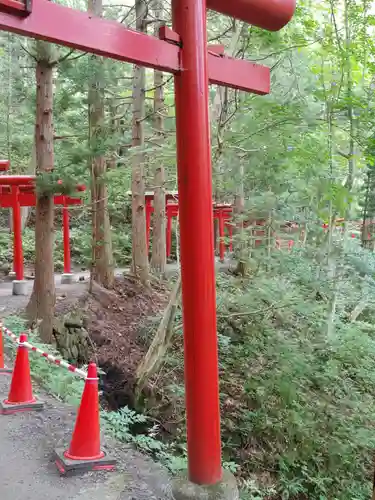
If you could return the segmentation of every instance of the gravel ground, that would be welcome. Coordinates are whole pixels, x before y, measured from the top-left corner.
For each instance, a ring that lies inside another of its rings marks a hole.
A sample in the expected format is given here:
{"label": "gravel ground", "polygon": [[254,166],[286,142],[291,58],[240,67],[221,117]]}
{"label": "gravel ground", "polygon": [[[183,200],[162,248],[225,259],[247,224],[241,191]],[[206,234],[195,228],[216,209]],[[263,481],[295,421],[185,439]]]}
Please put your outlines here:
{"label": "gravel ground", "polygon": [[[113,472],[95,472],[73,477],[60,477],[53,463],[53,451],[56,446],[67,446],[70,440],[75,418],[75,409],[59,402],[39,389],[36,394],[45,401],[45,409],[41,412],[30,412],[4,416],[0,416],[0,484],[1,500],[164,500],[170,498],[169,478],[164,469],[150,459],[143,456],[131,448],[109,439],[103,440],[107,451],[118,460],[117,470]],[[4,399],[9,391],[10,375],[0,375],[0,396]]]}
{"label": "gravel ground", "polygon": [[[27,280],[27,288],[28,296],[16,296],[12,295],[12,281],[6,281],[0,282],[0,318],[24,309],[28,303],[33,287],[33,280]],[[61,285],[61,275],[55,274],[56,294],[59,301],[59,296],[68,296],[75,295],[79,296],[85,288],[88,277],[88,273],[84,272],[75,274],[76,282],[71,285]],[[84,276],[86,280],[86,283],[78,281],[80,276]]]}

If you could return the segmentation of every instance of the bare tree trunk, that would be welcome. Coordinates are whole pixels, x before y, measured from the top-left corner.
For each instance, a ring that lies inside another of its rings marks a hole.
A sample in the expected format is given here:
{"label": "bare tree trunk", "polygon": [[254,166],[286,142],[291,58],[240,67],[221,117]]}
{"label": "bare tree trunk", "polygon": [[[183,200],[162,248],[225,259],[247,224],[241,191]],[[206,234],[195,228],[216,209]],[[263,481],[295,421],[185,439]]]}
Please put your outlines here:
{"label": "bare tree trunk", "polygon": [[[111,138],[117,137],[118,133],[118,120],[116,117],[116,103],[114,99],[112,99],[109,105],[110,125],[109,130]],[[115,169],[117,162],[116,157],[119,152],[119,148],[113,143],[111,146],[109,158],[107,160],[107,170]]]}
{"label": "bare tree trunk", "polygon": [[[140,277],[142,284],[148,287],[150,279],[149,274],[148,255],[146,239],[145,193],[144,168],[144,152],[138,151],[133,155],[132,174],[132,254],[133,260],[132,264],[133,272]],[[132,145],[139,148],[144,145],[144,126],[143,121],[145,114],[145,67],[135,66],[134,70],[133,93],[133,126]],[[136,0],[135,6],[136,14],[136,29],[141,32],[145,32],[145,18],[147,10],[146,4],[144,0]]]}
{"label": "bare tree trunk", "polygon": [[[39,330],[41,338],[44,342],[51,343],[54,314],[55,298],[54,265],[53,260],[54,232],[54,206],[53,193],[37,193],[35,233],[35,279],[32,294],[27,309],[28,316],[32,322],[40,322]],[[38,173],[46,173],[52,171],[54,164],[54,146],[53,137],[54,133],[53,120],[53,46],[45,42],[37,41],[36,46],[37,50],[36,83],[37,88],[36,95],[35,151],[36,155],[36,168]]]}
{"label": "bare tree trunk", "polygon": [[[339,276],[338,278],[337,268],[334,251],[333,238],[333,233],[335,221],[332,200],[329,200],[329,219],[327,257],[327,271],[328,277],[331,281],[332,285],[332,294],[330,301],[327,322],[327,339],[332,340],[335,334],[338,284]],[[328,134],[327,139],[328,145],[330,177],[331,183],[333,178],[333,121],[332,107],[330,102],[326,101],[326,117],[328,129]]]}
{"label": "bare tree trunk", "polygon": [[[166,230],[165,197],[165,174],[164,165],[158,162],[156,165],[154,177],[154,203],[153,226],[152,254],[151,267],[154,272],[161,274],[165,274],[166,264]],[[164,119],[162,114],[164,110],[163,72],[154,70],[154,128],[158,136],[159,142],[163,142],[164,132]],[[155,23],[154,35],[158,36],[159,27],[162,23],[163,9],[163,0],[154,0],[153,6],[154,16],[159,21]]]}
{"label": "bare tree trunk", "polygon": [[[353,189],[355,164],[355,147],[354,143],[355,125],[353,109],[353,82],[351,58],[351,36],[350,23],[349,0],[345,0],[344,10],[345,28],[345,60],[347,84],[347,90],[346,94],[347,102],[347,109],[349,125],[349,141],[348,164],[348,171],[347,186],[350,191]],[[350,218],[350,206],[349,204],[346,218]]]}
{"label": "bare tree trunk", "polygon": [[[35,174],[36,170],[36,149],[35,142],[34,142],[32,150],[32,154],[29,162],[27,172],[31,175]],[[28,222],[31,213],[32,207],[21,207],[21,217],[22,231],[24,230]]]}
{"label": "bare tree trunk", "polygon": [[11,126],[12,104],[12,79],[13,57],[13,37],[11,33],[8,33],[8,69],[8,88],[7,111],[6,120],[7,142],[7,152],[8,160],[12,162],[11,153],[12,153],[11,148],[11,141],[12,131]]}
{"label": "bare tree trunk", "polygon": [[[108,209],[108,192],[105,177],[107,162],[102,150],[105,137],[104,130],[105,113],[104,108],[104,67],[102,58],[92,56],[91,61],[93,72],[88,94],[89,112],[89,142],[91,153],[91,190],[92,212],[92,251],[91,282],[95,281],[107,288],[112,288],[114,280],[114,272],[111,231]],[[102,17],[102,0],[88,0],[88,11],[98,17]]]}
{"label": "bare tree trunk", "polygon": [[[215,156],[215,161],[213,166],[215,170],[216,177],[220,177],[220,157],[223,151],[223,139],[222,135],[227,123],[228,89],[219,86],[214,97],[211,115],[211,122],[217,121],[217,152]],[[234,57],[239,43],[244,24],[232,19],[232,35],[229,46],[226,52],[230,57]],[[234,219],[243,212],[244,206],[243,183],[243,167],[240,167],[241,181],[239,191],[235,198],[234,209]],[[239,257],[240,252],[235,250],[239,245],[239,241],[242,235],[242,228],[235,226],[233,232],[235,254]],[[218,225],[218,221],[214,220],[214,233],[215,251],[217,254],[219,248]],[[245,263],[240,260],[237,270],[240,274],[245,274]],[[220,188],[217,183],[215,191],[215,202],[220,201]]]}
{"label": "bare tree trunk", "polygon": [[361,242],[362,247],[365,248],[369,245],[367,243],[368,239],[367,237],[368,233],[368,229],[370,229],[366,227],[367,219],[367,212],[369,200],[369,195],[370,187],[371,175],[369,171],[367,174],[366,183],[367,181],[365,199],[363,213],[362,221]]}
{"label": "bare tree trunk", "polygon": [[[237,192],[235,196],[233,215],[234,217],[233,238],[234,255],[237,259],[236,273],[245,276],[247,269],[246,249],[247,245],[245,239],[245,233],[243,221],[243,217],[245,205],[244,198],[244,170],[242,160],[239,167],[239,180]],[[253,242],[251,239],[250,248],[252,249]]]}

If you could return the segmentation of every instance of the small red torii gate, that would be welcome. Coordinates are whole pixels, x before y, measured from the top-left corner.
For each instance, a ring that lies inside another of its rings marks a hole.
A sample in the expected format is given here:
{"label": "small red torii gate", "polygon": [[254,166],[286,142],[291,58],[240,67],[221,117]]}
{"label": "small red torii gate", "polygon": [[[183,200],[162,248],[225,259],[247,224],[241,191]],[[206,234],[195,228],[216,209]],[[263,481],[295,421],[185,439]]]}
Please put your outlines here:
{"label": "small red torii gate", "polygon": [[45,0],[23,0],[24,4],[14,0],[0,0],[0,29],[66,46],[83,51],[164,71],[174,74],[175,90],[178,178],[180,222],[186,401],[187,425],[188,464],[189,479],[196,484],[208,485],[217,483],[222,479],[218,374],[215,275],[213,244],[212,179],[208,100],[208,82],[263,95],[270,92],[270,70],[266,67],[227,57],[220,50],[207,48],[206,11],[209,8],[267,30],[277,31],[287,24],[294,14],[296,0],[172,0],[172,31],[166,28],[160,30],[160,39],[125,28],[121,23],[100,18]]}
{"label": "small red torii gate", "polygon": [[[213,201],[213,209],[214,219],[217,219],[219,224],[219,251],[220,261],[224,262],[225,246],[224,238],[225,234],[225,228],[227,228],[228,234],[230,240],[229,245],[229,250],[232,251],[233,246],[232,241],[233,229],[232,220],[233,207],[229,204],[218,204]],[[178,192],[165,192],[165,213],[167,221],[166,228],[166,257],[169,258],[171,254],[172,244],[172,218],[177,218],[179,213],[178,196]],[[154,212],[153,202],[154,198],[154,192],[145,192],[146,228],[146,238],[147,248],[149,248],[151,221],[151,217]]]}
{"label": "small red torii gate", "polygon": [[[21,207],[31,207],[36,205],[35,175],[2,175],[0,178],[0,208],[8,208],[12,209],[13,232],[13,265],[15,277],[15,281],[13,281],[13,295],[24,295],[26,292],[24,278],[24,267],[22,241],[21,218]],[[70,283],[72,278],[71,271],[70,244],[69,213],[69,205],[82,205],[82,199],[66,195],[56,194],[54,197],[54,205],[63,205],[63,238],[64,260],[64,273],[62,276],[62,284]],[[5,172],[9,169],[10,163],[8,160],[0,160],[0,172]],[[76,192],[83,192],[87,188],[83,185],[76,185]],[[61,184],[62,180],[57,183]]]}

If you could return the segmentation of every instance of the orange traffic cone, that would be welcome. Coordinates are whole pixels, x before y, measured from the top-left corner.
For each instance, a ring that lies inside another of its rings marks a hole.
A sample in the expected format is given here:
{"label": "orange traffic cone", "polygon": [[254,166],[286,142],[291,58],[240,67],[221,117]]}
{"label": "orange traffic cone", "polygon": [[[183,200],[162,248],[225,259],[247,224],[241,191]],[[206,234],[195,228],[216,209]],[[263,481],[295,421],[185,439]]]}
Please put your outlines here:
{"label": "orange traffic cone", "polygon": [[2,331],[0,327],[0,374],[11,374],[12,372],[12,370],[10,369],[5,367],[4,362],[4,353],[3,340]]}
{"label": "orange traffic cone", "polygon": [[5,414],[9,414],[22,411],[37,410],[43,409],[43,403],[35,398],[33,395],[28,354],[28,349],[22,344],[27,341],[27,334],[21,334],[19,340],[19,345],[18,347],[8,399],[0,402],[0,413]]}
{"label": "orange traffic cone", "polygon": [[90,363],[83,393],[69,449],[65,452],[63,449],[55,450],[56,459],[55,463],[61,474],[66,474],[70,472],[83,472],[91,470],[113,470],[115,466],[115,460],[109,458],[100,446],[100,427],[99,406],[98,385],[97,368],[95,363]]}

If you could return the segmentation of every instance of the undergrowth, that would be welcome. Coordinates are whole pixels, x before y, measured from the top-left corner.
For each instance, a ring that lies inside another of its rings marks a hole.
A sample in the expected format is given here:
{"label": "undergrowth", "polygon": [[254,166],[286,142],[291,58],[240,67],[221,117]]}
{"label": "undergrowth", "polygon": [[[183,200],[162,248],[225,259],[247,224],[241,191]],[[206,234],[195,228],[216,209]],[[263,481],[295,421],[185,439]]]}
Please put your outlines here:
{"label": "undergrowth", "polygon": [[[72,227],[70,234],[71,253],[72,263],[77,266],[88,268],[91,261],[91,234],[89,224],[80,224],[79,227]],[[131,250],[130,227],[124,224],[121,230],[113,232],[112,238],[113,242],[113,256],[118,267],[128,266],[131,261]],[[23,233],[23,250],[25,263],[32,264],[35,260],[35,233],[34,228],[26,228]],[[0,231],[0,265],[12,264],[12,237],[11,233],[4,231]],[[56,226],[55,233],[54,260],[55,271],[59,272],[63,270],[63,247],[62,232],[60,228]]]}
{"label": "undergrowth", "polygon": [[[348,251],[340,254],[334,279],[311,257],[310,250],[298,249],[290,254],[277,252],[267,260],[263,255],[261,265],[252,266],[256,271],[247,278],[219,275],[217,293],[221,415],[224,460],[236,463],[243,499],[348,500],[369,500],[371,492],[372,461],[375,444],[375,293],[375,258],[352,243]],[[180,330],[162,370],[157,377],[162,403],[158,406],[168,405],[168,423],[171,427],[171,400],[173,405],[174,439],[185,441],[185,429],[182,425],[184,408],[182,337]],[[363,299],[367,305],[355,321],[349,316]],[[163,413],[150,407],[149,411],[163,422]],[[330,315],[333,299],[335,303],[335,315]]]}

